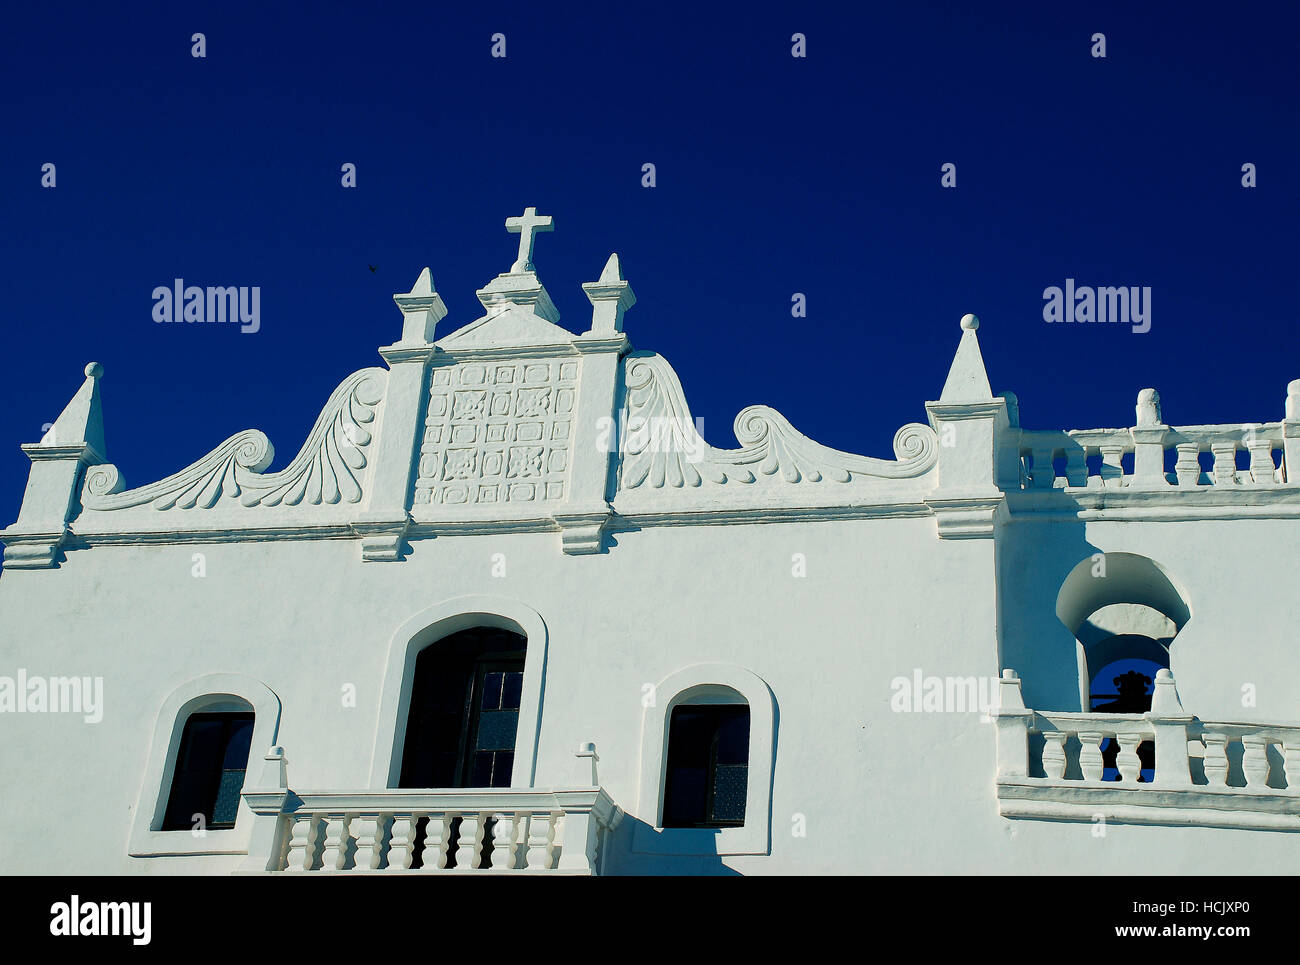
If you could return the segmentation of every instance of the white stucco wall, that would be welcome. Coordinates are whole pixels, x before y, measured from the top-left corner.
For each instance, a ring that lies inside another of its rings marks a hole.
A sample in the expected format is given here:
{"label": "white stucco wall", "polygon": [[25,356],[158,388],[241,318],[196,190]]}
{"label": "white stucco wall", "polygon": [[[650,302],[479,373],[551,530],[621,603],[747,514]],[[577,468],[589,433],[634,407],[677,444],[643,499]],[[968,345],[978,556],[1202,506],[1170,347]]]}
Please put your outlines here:
{"label": "white stucco wall", "polygon": [[[988,872],[1283,871],[1298,857],[1294,834],[1112,825],[1102,839],[1088,825],[1006,820],[996,813],[993,728],[976,713],[895,713],[890,681],[918,669],[942,676],[996,675],[993,540],[937,541],[932,519],[894,519],[757,525],[656,527],[621,534],[607,555],[560,555],[555,534],[447,537],[421,543],[400,566],[362,563],[351,540],[101,548],[71,553],[59,570],[7,571],[0,580],[4,664],[36,674],[103,675],[106,707],[98,725],[57,714],[7,715],[0,765],[15,778],[4,794],[9,827],[26,831],[0,835],[7,870],[114,873],[229,871],[239,860],[231,856],[128,858],[127,840],[158,710],[175,687],[204,673],[237,672],[265,682],[283,702],[279,741],[287,751],[291,787],[311,789],[369,787],[380,696],[391,634],[413,614],[443,601],[474,594],[521,602],[543,616],[550,634],[536,785],[580,784],[586,763],[572,757],[580,740],[598,744],[600,783],[628,813],[611,849],[607,871],[628,872],[736,871],[751,873],[846,871]],[[778,705],[770,856],[676,857],[633,854],[644,686],[694,663],[736,663],[766,680]],[[1121,527],[1098,523],[1095,545],[1144,550],[1157,559],[1181,559],[1177,572],[1195,598],[1197,615],[1178,642],[1175,667],[1187,706],[1230,713],[1236,679],[1258,668],[1283,666],[1292,602],[1242,608],[1246,563],[1285,543],[1276,526],[1243,525],[1237,540],[1161,524]],[[1003,630],[1027,613],[1051,612],[1055,594],[1024,593],[1017,553],[1029,554],[1016,528],[1003,546]],[[1268,689],[1283,682],[1276,672],[1259,676],[1268,714],[1287,705]],[[1047,660],[1023,671],[1030,706]],[[791,576],[794,553],[805,554],[807,577]],[[357,687],[357,707],[343,707],[341,687]],[[205,555],[206,577],[191,576],[195,551]],[[505,555],[506,577],[490,575],[497,553]],[[1072,650],[1061,675],[1074,685]],[[806,821],[806,836],[794,836],[798,814]]]}

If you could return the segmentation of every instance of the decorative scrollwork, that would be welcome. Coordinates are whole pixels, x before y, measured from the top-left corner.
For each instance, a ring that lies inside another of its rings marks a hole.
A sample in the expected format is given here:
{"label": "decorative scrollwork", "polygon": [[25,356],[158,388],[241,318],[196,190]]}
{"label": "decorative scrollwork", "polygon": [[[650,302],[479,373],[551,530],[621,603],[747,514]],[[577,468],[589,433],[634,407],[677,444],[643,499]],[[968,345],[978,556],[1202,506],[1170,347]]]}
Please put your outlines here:
{"label": "decorative scrollwork", "polygon": [[894,437],[895,462],[838,451],[821,445],[798,433],[780,413],[763,405],[748,406],[737,415],[733,428],[741,449],[719,450],[704,442],[692,420],[679,380],[664,358],[653,354],[634,354],[625,361],[626,400],[624,409],[620,485],[622,489],[700,486],[703,482],[753,484],[767,476],[788,483],[848,482],[859,476],[893,479],[912,478],[930,470],[937,460],[937,436],[930,427],[914,423],[903,426]]}
{"label": "decorative scrollwork", "polygon": [[242,506],[355,503],[361,500],[360,472],[367,464],[365,450],[373,437],[368,428],[386,386],[387,372],[381,368],[370,368],[352,374],[333,392],[296,457],[285,469],[267,475],[261,474],[274,458],[274,449],[263,432],[248,429],[230,437],[194,464],[160,481],[127,491],[117,466],[99,465],[87,471],[81,499],[86,510],[109,511],[149,504],[156,510],[212,508],[224,500],[237,500]]}

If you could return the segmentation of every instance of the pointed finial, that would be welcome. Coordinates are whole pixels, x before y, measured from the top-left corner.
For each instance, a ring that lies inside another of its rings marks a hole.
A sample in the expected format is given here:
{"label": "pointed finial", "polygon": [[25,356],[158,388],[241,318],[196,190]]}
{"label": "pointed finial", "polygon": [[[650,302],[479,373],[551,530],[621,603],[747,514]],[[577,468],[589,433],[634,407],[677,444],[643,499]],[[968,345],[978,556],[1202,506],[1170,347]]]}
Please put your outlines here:
{"label": "pointed finial", "polygon": [[636,303],[636,296],[623,276],[621,262],[617,253],[611,253],[597,282],[584,283],[582,287],[593,307],[592,326],[586,334],[596,336],[612,336],[622,332],[624,312]]}
{"label": "pointed finial", "polygon": [[993,397],[980,350],[977,335],[979,320],[974,314],[965,314],[961,320],[962,336],[939,400],[945,403],[956,403],[992,401]]}
{"label": "pointed finial", "polygon": [[507,218],[505,224],[508,232],[520,234],[518,255],[510,270],[512,274],[531,272],[535,270],[532,259],[535,234],[539,232],[549,232],[554,230],[554,221],[552,216],[538,216],[536,207],[528,206],[522,216]]}
{"label": "pointed finial", "polygon": [[90,362],[84,367],[85,381],[40,441],[40,446],[88,446],[101,461],[106,455],[99,385],[99,380],[103,374],[103,366],[97,362]]}
{"label": "pointed finial", "polygon": [[425,296],[434,294],[434,286],[430,268],[426,266],[421,272],[408,294],[414,296]]}
{"label": "pointed finial", "polygon": [[615,252],[610,255],[598,280],[598,284],[605,285],[611,285],[625,280],[622,272],[621,263],[618,254]]}
{"label": "pointed finial", "polygon": [[435,288],[430,269],[425,266],[408,293],[394,294],[393,300],[403,315],[403,329],[400,344],[408,345],[433,343],[436,324],[447,314],[446,306]]}

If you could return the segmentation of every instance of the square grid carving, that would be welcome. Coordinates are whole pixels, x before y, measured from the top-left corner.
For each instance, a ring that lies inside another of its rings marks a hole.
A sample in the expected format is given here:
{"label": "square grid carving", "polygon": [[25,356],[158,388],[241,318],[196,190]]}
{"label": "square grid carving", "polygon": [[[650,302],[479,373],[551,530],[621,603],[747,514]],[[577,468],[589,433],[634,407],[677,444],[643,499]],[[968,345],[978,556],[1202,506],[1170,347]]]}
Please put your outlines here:
{"label": "square grid carving", "polygon": [[559,359],[456,364],[432,369],[429,400],[414,500],[416,504],[548,503],[565,499],[579,362]]}

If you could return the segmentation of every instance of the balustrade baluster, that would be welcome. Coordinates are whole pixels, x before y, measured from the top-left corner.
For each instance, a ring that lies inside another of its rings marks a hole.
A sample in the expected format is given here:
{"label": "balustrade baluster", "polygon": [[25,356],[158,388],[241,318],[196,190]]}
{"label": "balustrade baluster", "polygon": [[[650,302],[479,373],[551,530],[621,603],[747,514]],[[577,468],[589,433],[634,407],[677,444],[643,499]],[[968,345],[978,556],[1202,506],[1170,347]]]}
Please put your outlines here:
{"label": "balustrade baluster", "polygon": [[358,870],[377,870],[381,864],[389,826],[392,820],[391,815],[363,815],[353,818],[350,829],[356,840],[356,846],[354,867]]}
{"label": "balustrade baluster", "polygon": [[526,865],[528,869],[546,869],[553,866],[553,836],[554,826],[553,815],[549,813],[534,813],[529,819]]}
{"label": "balustrade baluster", "polygon": [[1125,450],[1125,445],[1105,444],[1100,447],[1103,461],[1100,470],[1102,484],[1107,488],[1119,488],[1124,484],[1122,460]]}
{"label": "balustrade baluster", "polygon": [[1106,735],[1098,732],[1086,732],[1078,735],[1081,744],[1080,759],[1080,767],[1086,780],[1093,781],[1101,781],[1104,767],[1100,744]]}
{"label": "balustrade baluster", "polygon": [[1052,489],[1055,479],[1055,472],[1053,461],[1055,449],[1050,446],[1035,446],[1031,449],[1032,454],[1033,466],[1030,472],[1030,487],[1036,489]]}
{"label": "balustrade baluster", "polygon": [[386,871],[399,873],[410,869],[413,859],[413,846],[418,816],[411,814],[397,814],[393,816],[389,840]]}
{"label": "balustrade baluster", "polygon": [[1269,741],[1262,734],[1244,735],[1242,739],[1243,749],[1243,770],[1248,786],[1254,788],[1267,786],[1270,768],[1267,756]]}
{"label": "balustrade baluster", "polygon": [[1086,451],[1082,446],[1072,445],[1065,450],[1066,462],[1065,470],[1067,479],[1067,484],[1071,487],[1086,487],[1088,483],[1088,471],[1086,461]]}
{"label": "balustrade baluster", "polygon": [[519,845],[517,835],[521,819],[514,813],[498,813],[493,815],[492,839],[493,849],[491,854],[490,867],[494,870],[514,870],[517,865],[517,853]]}
{"label": "balustrade baluster", "polygon": [[1043,735],[1045,742],[1042,754],[1042,763],[1046,778],[1052,780],[1062,780],[1068,763],[1065,748],[1065,743],[1069,735],[1062,731],[1047,731]]}
{"label": "balustrade baluster", "polygon": [[288,870],[303,871],[314,870],[316,851],[320,835],[320,820],[315,814],[295,815],[291,829],[287,861]]}
{"label": "balustrade baluster", "polygon": [[456,869],[467,871],[477,869],[481,856],[484,828],[483,815],[473,812],[461,813],[461,821],[456,855]]}
{"label": "balustrade baluster", "polygon": [[1258,486],[1273,486],[1276,481],[1274,464],[1272,454],[1273,442],[1256,437],[1247,447],[1250,453],[1250,472],[1253,483]]}
{"label": "balustrade baluster", "polygon": [[[441,813],[429,813],[427,823],[423,854],[423,868],[427,870],[441,870],[447,867],[453,814]],[[464,834],[463,824],[460,832]]]}
{"label": "balustrade baluster", "polygon": [[1204,762],[1204,768],[1209,786],[1222,787],[1227,786],[1227,777],[1229,765],[1226,753],[1226,744],[1228,739],[1226,735],[1207,733],[1202,738],[1206,748]]}
{"label": "balustrade baluster", "polygon": [[1213,480],[1215,485],[1230,485],[1236,482],[1236,467],[1235,463],[1236,443],[1211,443],[1211,450],[1214,456],[1213,471]]}
{"label": "balustrade baluster", "polygon": [[1116,764],[1121,781],[1128,783],[1136,783],[1140,775],[1141,763],[1136,750],[1144,737],[1141,733],[1118,734],[1116,738],[1119,747]]}
{"label": "balustrade baluster", "polygon": [[1300,733],[1289,732],[1284,741],[1284,764],[1287,788],[1293,792],[1300,791]]}
{"label": "balustrade baluster", "polygon": [[1195,443],[1180,443],[1176,445],[1177,459],[1175,466],[1175,474],[1178,486],[1183,487],[1199,486],[1201,471],[1199,460],[1199,445]]}
{"label": "balustrade baluster", "polygon": [[322,857],[322,870],[344,870],[348,850],[350,815],[331,815],[326,818],[324,846]]}

